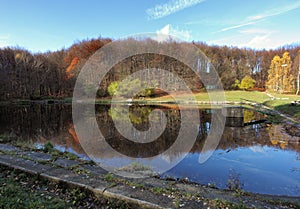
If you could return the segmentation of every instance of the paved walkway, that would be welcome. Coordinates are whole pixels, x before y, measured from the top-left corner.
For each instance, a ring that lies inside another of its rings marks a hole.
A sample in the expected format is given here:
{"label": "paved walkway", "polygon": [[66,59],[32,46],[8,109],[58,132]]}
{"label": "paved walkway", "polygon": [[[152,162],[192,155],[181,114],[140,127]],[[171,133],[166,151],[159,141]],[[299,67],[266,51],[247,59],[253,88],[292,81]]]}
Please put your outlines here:
{"label": "paved walkway", "polygon": [[96,195],[106,198],[120,200],[138,208],[220,208],[235,205],[260,208],[288,208],[280,204],[290,202],[288,204],[300,207],[300,198],[277,197],[251,194],[242,192],[233,192],[215,189],[195,184],[177,181],[169,181],[156,178],[132,179],[121,178],[108,173],[100,167],[89,161],[74,158],[65,153],[54,152],[55,154],[46,153],[41,150],[26,150],[7,144],[0,144],[0,165],[5,166],[48,179],[48,180],[66,184],[74,187],[78,187],[90,190]]}

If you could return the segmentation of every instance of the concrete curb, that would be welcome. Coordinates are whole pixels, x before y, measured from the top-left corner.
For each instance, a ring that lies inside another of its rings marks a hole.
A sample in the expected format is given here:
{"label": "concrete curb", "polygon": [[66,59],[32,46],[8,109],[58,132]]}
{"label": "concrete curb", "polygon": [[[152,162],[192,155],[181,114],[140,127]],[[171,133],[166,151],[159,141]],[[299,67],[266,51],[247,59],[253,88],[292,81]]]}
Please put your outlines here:
{"label": "concrete curb", "polygon": [[[169,181],[153,178],[149,178],[138,180],[134,180],[124,179],[117,177],[117,181],[109,181],[104,179],[107,173],[99,167],[88,164],[88,161],[77,160],[77,165],[84,169],[88,169],[89,173],[79,173],[69,167],[74,165],[74,160],[70,160],[65,158],[59,157],[61,164],[67,167],[63,167],[56,164],[58,158],[49,158],[49,154],[38,151],[25,151],[10,145],[0,143],[0,165],[27,173],[32,175],[36,175],[44,179],[73,188],[80,188],[93,194],[98,197],[126,203],[134,208],[152,208],[156,209],[167,208],[174,208],[178,207],[192,209],[205,208],[223,208],[225,201],[229,206],[242,204],[250,208],[256,207],[257,208],[286,208],[286,206],[281,207],[276,205],[277,201],[286,202],[293,204],[297,207],[300,205],[300,199],[296,197],[272,196],[246,193],[243,195],[230,191],[226,191],[202,186],[198,184],[188,183],[177,181]],[[134,186],[142,183],[143,187],[139,188]],[[162,192],[154,192],[155,188]],[[48,161],[44,161],[40,159],[48,159]],[[223,205],[222,207],[217,204]]]}
{"label": "concrete curb", "polygon": [[[115,188],[114,191],[109,191],[109,186],[105,185],[97,185],[96,187],[85,183],[79,182],[83,179],[80,177],[74,180],[69,179],[67,178],[75,174],[71,171],[69,171],[69,174],[65,175],[58,176],[54,174],[51,174],[51,171],[55,171],[55,168],[48,166],[44,166],[49,168],[44,170],[39,171],[34,169],[29,169],[28,166],[32,166],[32,161],[26,160],[22,160],[22,163],[20,163],[20,158],[14,156],[4,155],[0,155],[0,164],[7,167],[27,173],[33,175],[37,175],[40,177],[48,180],[54,182],[64,183],[71,187],[81,188],[82,189],[87,190],[93,193],[97,197],[101,197],[107,199],[111,199],[121,201],[137,207],[138,208],[148,208],[155,209],[172,208],[170,207],[161,206],[152,202],[146,201],[131,197],[127,195],[122,194],[122,191],[118,192]],[[169,205],[172,205],[172,200],[170,200]]]}

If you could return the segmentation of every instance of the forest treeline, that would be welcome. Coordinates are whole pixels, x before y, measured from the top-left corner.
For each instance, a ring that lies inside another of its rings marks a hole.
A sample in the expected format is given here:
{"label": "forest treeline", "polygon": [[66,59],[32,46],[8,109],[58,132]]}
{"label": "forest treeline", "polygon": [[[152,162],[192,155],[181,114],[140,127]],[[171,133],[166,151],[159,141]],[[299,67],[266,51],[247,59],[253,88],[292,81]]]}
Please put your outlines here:
{"label": "forest treeline", "polygon": [[[113,41],[112,39],[98,37],[100,38],[94,39],[79,41],[68,48],[59,50],[54,52],[36,53],[32,53],[28,50],[17,47],[9,47],[0,49],[0,100],[21,99],[38,99],[48,97],[52,97],[56,98],[72,96],[73,89],[80,70],[93,53],[105,45]],[[225,90],[230,90],[239,87],[236,84],[246,77],[251,77],[255,82],[255,88],[261,89],[265,89],[268,80],[270,69],[274,63],[273,58],[277,56],[282,56],[287,51],[290,58],[289,67],[289,76],[297,78],[300,58],[300,45],[288,45],[276,49],[266,50],[257,50],[253,49],[211,45],[201,42],[192,42],[192,44],[198,47],[208,58],[218,73]],[[121,78],[120,72],[128,71],[127,74],[133,71],[135,67],[142,58],[138,56],[134,56],[124,60],[123,64],[109,72],[105,80],[100,85],[98,96],[108,96],[108,87],[111,82]],[[150,67],[154,67],[166,63],[169,67],[178,69],[182,67],[176,60],[163,58],[153,55],[149,55],[147,60],[142,63],[150,63]],[[188,73],[182,73],[181,75],[186,77],[190,85],[194,91],[202,89],[203,85],[194,81],[195,77]],[[291,82],[296,82],[296,78]],[[127,67],[124,68],[124,62]]]}

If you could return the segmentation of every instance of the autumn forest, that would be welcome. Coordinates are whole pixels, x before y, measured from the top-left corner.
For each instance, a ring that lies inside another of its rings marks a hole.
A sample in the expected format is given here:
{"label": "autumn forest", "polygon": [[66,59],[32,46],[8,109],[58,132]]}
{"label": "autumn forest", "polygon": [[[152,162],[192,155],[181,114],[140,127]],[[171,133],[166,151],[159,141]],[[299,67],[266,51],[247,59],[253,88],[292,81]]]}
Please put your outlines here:
{"label": "autumn forest", "polygon": [[[0,48],[0,100],[27,99],[62,98],[71,96],[78,74],[85,63],[93,53],[108,43],[112,42],[112,39],[98,37],[100,38],[79,41],[68,48],[59,50],[54,52],[34,53],[20,47]],[[243,89],[270,90],[282,93],[296,93],[298,85],[297,80],[299,71],[300,49],[300,45],[290,45],[270,50],[256,50],[248,48],[242,48],[223,46],[211,46],[205,43],[199,42],[191,42],[196,46],[206,55],[220,76],[222,84],[226,90]],[[101,97],[109,95],[108,88],[110,83],[116,80],[120,79],[120,71],[115,69],[107,75],[106,82],[102,82],[97,95]],[[156,57],[148,56],[152,63],[152,67],[156,67],[157,62],[167,62],[174,66],[180,65],[174,60],[160,60]],[[200,83],[195,83],[192,76],[187,76],[188,81],[191,85],[194,91],[203,89],[205,87]],[[126,62],[131,66],[135,66],[138,61],[138,57],[128,59]]]}

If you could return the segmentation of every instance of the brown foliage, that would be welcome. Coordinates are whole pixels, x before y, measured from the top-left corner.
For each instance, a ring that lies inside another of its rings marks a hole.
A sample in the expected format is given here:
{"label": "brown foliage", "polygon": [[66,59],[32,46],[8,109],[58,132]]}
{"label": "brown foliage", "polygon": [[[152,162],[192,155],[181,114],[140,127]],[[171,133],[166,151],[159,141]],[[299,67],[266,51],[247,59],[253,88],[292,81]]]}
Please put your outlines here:
{"label": "brown foliage", "polygon": [[[85,62],[99,49],[113,40],[101,38],[86,40],[73,44],[70,48],[54,52],[50,52],[33,54],[26,50],[19,48],[10,48],[0,49],[0,100],[22,98],[40,98],[46,96],[60,97],[65,96],[71,96],[77,76]],[[241,81],[245,76],[251,76],[256,82],[254,89],[264,89],[266,81],[268,80],[268,72],[273,57],[276,55],[282,56],[285,51],[289,52],[291,59],[291,69],[290,74],[296,78],[298,75],[299,55],[300,46],[294,45],[286,46],[273,50],[256,50],[252,49],[223,46],[210,46],[201,42],[193,42],[208,58],[218,73],[225,89],[232,89],[235,81],[237,80]],[[165,69],[175,72],[186,79],[189,86],[196,91],[204,87],[201,82],[197,81],[190,70],[176,60],[163,56],[159,56],[148,54],[141,56],[133,56],[116,65],[107,75],[105,79],[101,84],[101,95],[107,95],[107,87],[111,81],[117,80],[139,69],[147,69],[165,66]],[[160,44],[152,40],[140,40],[153,43],[153,47],[157,47]],[[184,53],[184,47],[177,53]],[[136,40],[129,39],[124,41],[132,42]],[[171,42],[171,44],[180,44],[175,42]]]}

